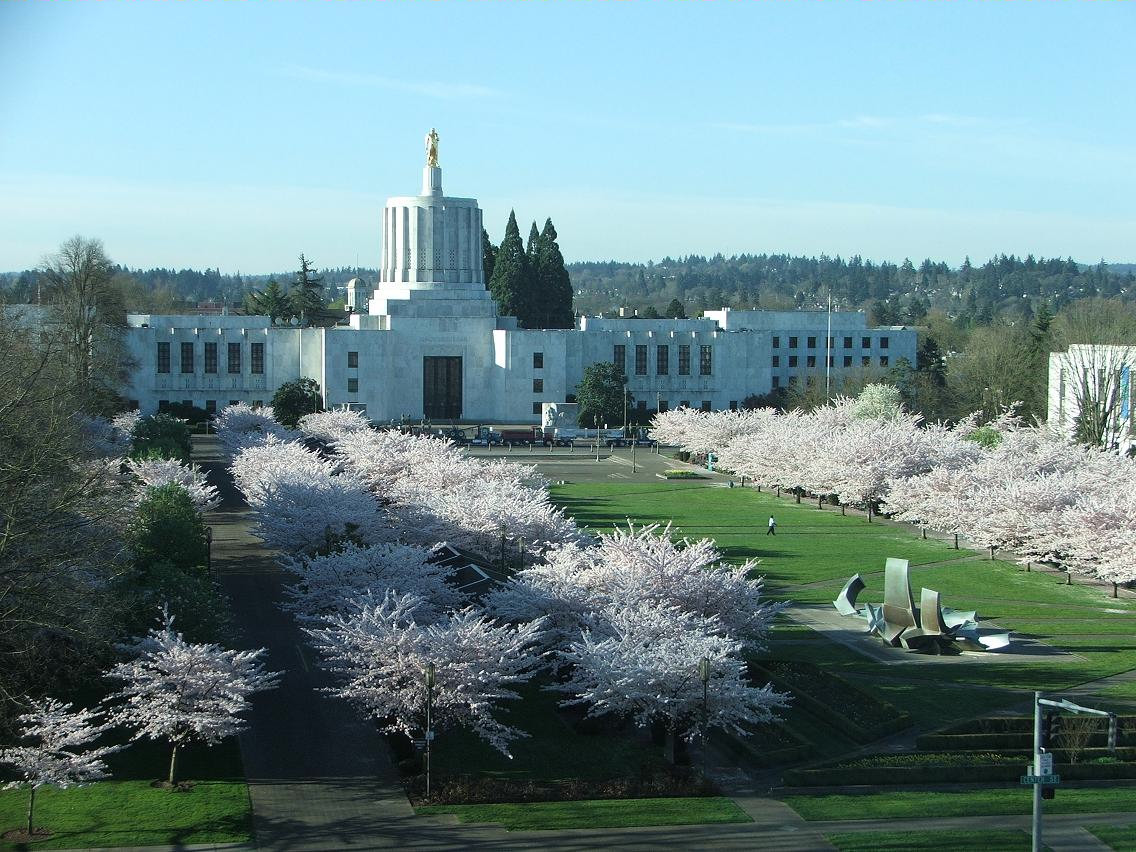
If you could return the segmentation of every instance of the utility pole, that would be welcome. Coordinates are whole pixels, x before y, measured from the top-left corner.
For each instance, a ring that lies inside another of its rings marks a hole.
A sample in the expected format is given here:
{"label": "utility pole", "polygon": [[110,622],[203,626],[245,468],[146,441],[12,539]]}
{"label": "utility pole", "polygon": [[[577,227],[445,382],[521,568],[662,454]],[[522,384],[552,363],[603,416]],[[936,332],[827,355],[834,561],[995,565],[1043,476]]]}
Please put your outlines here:
{"label": "utility pole", "polygon": [[426,792],[426,798],[429,799],[431,791],[431,747],[434,734],[432,727],[432,705],[436,671],[434,662],[428,662],[425,669],[425,683],[427,691],[425,746]]}
{"label": "utility pole", "polygon": [[1053,774],[1053,758],[1047,736],[1043,736],[1043,729],[1047,735],[1052,734],[1052,723],[1048,720],[1044,727],[1042,717],[1042,706],[1051,707],[1077,714],[1089,714],[1109,718],[1108,735],[1108,749],[1115,752],[1117,741],[1117,718],[1115,714],[1079,705],[1069,701],[1044,698],[1039,690],[1034,695],[1034,736],[1032,774],[1020,777],[1022,785],[1033,785],[1032,834],[1032,852],[1042,852],[1042,803],[1044,787],[1052,788],[1060,783],[1060,776]]}

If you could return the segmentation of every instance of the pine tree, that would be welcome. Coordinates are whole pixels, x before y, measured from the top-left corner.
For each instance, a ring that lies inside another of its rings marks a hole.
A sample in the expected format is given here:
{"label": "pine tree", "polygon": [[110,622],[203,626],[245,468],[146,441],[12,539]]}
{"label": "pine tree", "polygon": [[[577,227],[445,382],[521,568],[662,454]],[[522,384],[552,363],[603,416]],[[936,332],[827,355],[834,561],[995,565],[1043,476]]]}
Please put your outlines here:
{"label": "pine tree", "polygon": [[486,230],[483,227],[482,232],[483,266],[484,277],[487,287],[492,279],[496,261],[498,250],[497,246],[492,243]]}
{"label": "pine tree", "polygon": [[489,288],[498,306],[499,313],[504,316],[521,316],[522,303],[528,270],[528,263],[524,245],[520,236],[516,220],[515,213],[511,211],[503,240],[497,252],[492,276]]}
{"label": "pine tree", "polygon": [[517,304],[517,315],[522,327],[535,329],[546,327],[547,307],[547,293],[543,290],[540,275],[541,236],[534,220],[531,225],[526,248],[526,271]]}
{"label": "pine tree", "polygon": [[666,317],[673,319],[685,319],[686,315],[683,304],[676,298],[671,301],[666,310]]}
{"label": "pine tree", "polygon": [[245,302],[246,310],[255,315],[269,316],[273,322],[280,320],[287,320],[295,315],[291,299],[275,279],[271,279],[263,291],[250,293],[246,297]]}
{"label": "pine tree", "polygon": [[301,253],[300,257],[301,267],[296,273],[291,296],[294,314],[298,315],[301,320],[301,325],[308,326],[317,315],[324,310],[326,304],[323,295],[323,277],[315,275],[312,263]]}
{"label": "pine tree", "polygon": [[546,222],[539,238],[539,279],[537,291],[544,306],[542,326],[546,328],[571,328],[575,325],[573,307],[573,291],[570,278],[557,242],[557,233],[550,217]]}

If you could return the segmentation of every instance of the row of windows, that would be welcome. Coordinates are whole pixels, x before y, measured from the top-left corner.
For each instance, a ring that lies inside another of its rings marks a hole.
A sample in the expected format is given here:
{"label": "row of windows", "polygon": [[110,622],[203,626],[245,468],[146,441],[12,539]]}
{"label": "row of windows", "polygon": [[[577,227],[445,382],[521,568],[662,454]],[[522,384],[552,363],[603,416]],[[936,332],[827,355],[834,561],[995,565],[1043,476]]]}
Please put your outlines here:
{"label": "row of windows", "polygon": [[[180,345],[180,373],[191,374],[195,372],[195,343],[183,341]],[[227,343],[227,373],[232,374],[241,374],[242,360],[241,343]],[[204,374],[218,374],[218,344],[214,342],[204,342]],[[252,342],[250,346],[250,371],[254,374],[264,374],[264,342]],[[171,344],[167,342],[157,342],[157,373],[171,373]]]}
{"label": "row of windows", "polygon": [[[689,344],[678,344],[678,375],[691,375],[691,348]],[[712,375],[712,345],[699,345],[699,375],[706,376]],[[669,345],[660,344],[656,348],[656,375],[668,375],[670,363],[669,356]],[[638,343],[635,347],[635,375],[647,375],[648,345]],[[613,361],[626,375],[626,345],[616,344],[613,351]]]}
{"label": "row of windows", "polygon": [[[210,415],[216,414],[218,405],[216,400],[205,400],[205,411]],[[169,400],[158,400],[158,411],[163,412],[167,411],[173,402]],[[251,405],[255,408],[263,407],[263,400],[255,400]],[[181,404],[187,408],[193,405],[192,400],[182,400]],[[239,400],[229,400],[227,405],[234,406],[238,404]],[[133,401],[135,409],[137,407],[137,402]]]}
{"label": "row of windows", "polygon": [[[790,354],[787,358],[787,366],[792,369],[798,366],[798,356]],[[816,368],[817,356],[809,355],[806,359],[806,368]],[[771,366],[776,368],[781,366],[781,356],[774,354],[771,358]],[[843,367],[853,367],[853,356],[845,355],[842,360]],[[861,366],[870,367],[873,359],[869,356],[861,356]],[[880,356],[878,360],[881,367],[887,367],[889,363],[889,356]],[[836,367],[835,356],[830,355],[828,359],[828,367]]]}
{"label": "row of windows", "polygon": [[[806,348],[816,348],[818,337],[809,335],[806,339]],[[868,349],[872,347],[872,338],[864,335],[861,339],[861,348]],[[853,336],[843,336],[843,348],[852,349],[854,340]],[[889,338],[885,336],[878,338],[878,348],[883,349],[889,348]],[[791,335],[788,339],[788,348],[798,348],[799,337]],[[773,336],[772,341],[773,348],[781,348],[781,336]],[[827,349],[836,349],[835,337],[827,337]]]}

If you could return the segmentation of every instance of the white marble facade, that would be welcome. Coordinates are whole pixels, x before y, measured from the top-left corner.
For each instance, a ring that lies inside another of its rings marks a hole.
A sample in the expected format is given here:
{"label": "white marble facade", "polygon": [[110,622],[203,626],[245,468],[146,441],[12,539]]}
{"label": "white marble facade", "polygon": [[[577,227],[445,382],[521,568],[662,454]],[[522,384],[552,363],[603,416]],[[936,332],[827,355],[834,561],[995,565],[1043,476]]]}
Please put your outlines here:
{"label": "white marble facade", "polygon": [[351,405],[378,422],[401,418],[520,424],[541,422],[541,403],[569,401],[589,364],[621,358],[636,405],[647,408],[688,406],[715,409],[738,407],[746,397],[813,376],[824,382],[826,357],[836,386],[847,370],[886,370],[902,357],[915,364],[916,332],[905,327],[868,327],[862,313],[713,311],[701,319],[652,320],[581,317],[577,329],[520,330],[512,317],[500,317],[486,286],[481,260],[482,213],[475,199],[443,196],[440,167],[424,168],[422,195],[389,198],[382,215],[383,242],[380,279],[368,301],[361,281],[349,285],[350,322],[335,327],[302,329],[272,325],[265,316],[130,315],[127,340],[135,366],[128,395],[148,414],[165,402],[187,402],[212,411],[235,401],[267,403],[279,385],[306,375],[319,381],[327,407]]}

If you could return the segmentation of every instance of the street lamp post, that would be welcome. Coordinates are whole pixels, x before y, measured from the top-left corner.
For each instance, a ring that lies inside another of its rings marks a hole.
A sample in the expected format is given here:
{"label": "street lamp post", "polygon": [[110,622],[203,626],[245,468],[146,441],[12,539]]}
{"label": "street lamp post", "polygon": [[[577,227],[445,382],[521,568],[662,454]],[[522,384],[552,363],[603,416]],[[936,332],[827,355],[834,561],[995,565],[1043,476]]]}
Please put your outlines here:
{"label": "street lamp post", "polygon": [[431,791],[431,748],[434,735],[432,728],[432,705],[436,671],[434,662],[427,662],[425,669],[425,683],[427,691],[425,744],[426,792],[426,798],[429,799]]}
{"label": "street lamp post", "polygon": [[699,663],[699,676],[703,685],[702,741],[702,769],[703,778],[706,778],[708,743],[707,739],[708,717],[708,686],[710,678],[710,660],[706,657],[702,657]]}

